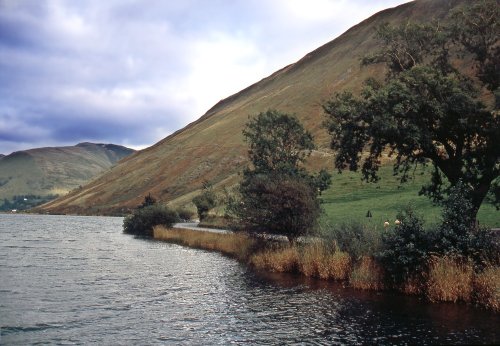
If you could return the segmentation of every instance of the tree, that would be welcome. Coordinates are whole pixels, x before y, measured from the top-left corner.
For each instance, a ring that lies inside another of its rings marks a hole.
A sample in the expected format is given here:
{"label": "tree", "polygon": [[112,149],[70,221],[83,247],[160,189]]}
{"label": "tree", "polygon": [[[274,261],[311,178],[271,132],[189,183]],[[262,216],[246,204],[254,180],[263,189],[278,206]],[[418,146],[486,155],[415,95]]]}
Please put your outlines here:
{"label": "tree", "polygon": [[244,180],[241,186],[242,202],[239,215],[243,223],[253,232],[266,232],[286,236],[291,243],[299,236],[313,233],[321,210],[316,192],[305,179],[283,175],[274,175],[258,174]]}
{"label": "tree", "polygon": [[144,200],[140,206],[138,206],[139,209],[147,207],[153,205],[157,203],[157,200],[150,194],[152,193],[148,193],[147,197],[146,195],[144,199]]}
{"label": "tree", "polygon": [[253,120],[249,121],[243,131],[245,139],[249,145],[248,156],[253,165],[252,174],[275,172],[282,174],[297,175],[303,171],[302,165],[315,147],[312,135],[304,129],[302,125],[296,117],[273,110],[268,110],[267,112],[261,113]]}
{"label": "tree", "polygon": [[297,118],[274,110],[270,110],[260,114],[248,122],[243,132],[246,140],[249,144],[249,157],[252,165],[244,171],[243,181],[240,186],[241,202],[234,205],[235,213],[247,229],[254,232],[267,232],[284,235],[292,242],[296,237],[310,233],[314,230],[320,211],[318,193],[327,188],[331,180],[327,172],[321,172],[317,176],[309,175],[302,165],[315,146],[311,134],[305,130]]}
{"label": "tree", "polygon": [[197,209],[198,216],[200,221],[203,221],[207,216],[210,210],[217,206],[217,196],[213,190],[212,185],[205,181],[203,184],[203,190],[201,194],[193,198],[193,202]]}
{"label": "tree", "polygon": [[[359,98],[348,92],[338,94],[323,106],[328,118],[326,124],[332,137],[331,147],[337,151],[335,165],[338,170],[348,169],[357,171],[362,160],[361,169],[365,181],[377,181],[382,153],[388,151],[390,155],[396,155],[394,170],[404,182],[411,178],[411,172],[419,165],[431,164],[433,168],[432,181],[420,191],[439,202],[449,190],[446,185],[455,186],[460,181],[470,187],[470,199],[473,205],[472,214],[474,218],[489,190],[495,194],[494,201],[498,207],[500,200],[500,193],[497,185],[500,169],[500,160],[498,103],[483,101],[494,99],[494,94],[498,94],[500,49],[498,40],[500,33],[498,1],[482,1],[472,8],[458,9],[450,17],[451,24],[406,24],[395,28],[385,24],[378,29],[378,36],[383,49],[376,55],[363,58],[363,64],[385,63],[388,69],[387,79],[383,82],[368,79]],[[467,63],[473,66],[474,76],[470,77],[458,71],[456,66]],[[368,148],[368,156],[361,156]]]}

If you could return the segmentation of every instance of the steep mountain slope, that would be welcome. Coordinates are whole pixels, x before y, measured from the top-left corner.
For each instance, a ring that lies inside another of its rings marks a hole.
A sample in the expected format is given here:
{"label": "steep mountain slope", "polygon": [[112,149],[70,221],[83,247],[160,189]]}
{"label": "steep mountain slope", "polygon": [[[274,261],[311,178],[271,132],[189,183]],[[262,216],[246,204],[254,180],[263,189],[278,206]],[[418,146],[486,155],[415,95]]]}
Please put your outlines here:
{"label": "steep mountain slope", "polygon": [[375,37],[376,27],[385,22],[398,23],[406,21],[425,21],[446,16],[450,9],[464,1],[456,0],[419,0],[380,12],[350,29],[339,37],[312,52],[297,62],[284,68],[255,84],[219,102],[199,119],[154,145],[127,158],[98,179],[65,197],[42,206],[45,211],[84,214],[120,212],[138,204],[148,192],[163,201],[173,201],[174,205],[189,201],[204,180],[221,185],[233,184],[238,179],[237,174],[246,163],[246,148],[241,132],[249,117],[271,108],[295,114],[314,135],[319,148],[310,161],[310,165],[315,168],[332,166],[331,154],[328,149],[329,138],[322,126],[324,117],[321,105],[335,92],[347,89],[359,91],[364,80],[369,76],[380,77],[384,74],[383,66],[360,67],[359,59],[377,48]]}
{"label": "steep mountain slope", "polygon": [[102,173],[123,158],[133,153],[134,150],[121,146],[110,144],[81,143],[75,146],[39,148],[15,152],[9,155],[0,157],[0,200],[9,199],[17,195],[37,195],[41,196],[54,195],[64,195],[71,190],[87,183],[93,178]]}

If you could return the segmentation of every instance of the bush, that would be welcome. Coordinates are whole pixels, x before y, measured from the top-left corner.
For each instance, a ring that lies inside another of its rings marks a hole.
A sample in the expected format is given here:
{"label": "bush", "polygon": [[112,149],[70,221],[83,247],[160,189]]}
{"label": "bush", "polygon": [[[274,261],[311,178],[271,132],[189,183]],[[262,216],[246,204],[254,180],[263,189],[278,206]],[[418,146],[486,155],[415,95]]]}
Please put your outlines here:
{"label": "bush", "polygon": [[153,236],[153,226],[162,225],[166,227],[171,227],[179,218],[176,212],[160,204],[156,204],[148,206],[136,210],[133,214],[128,216],[124,219],[123,228],[125,233],[146,236]]}
{"label": "bush", "polygon": [[411,208],[408,208],[397,216],[401,223],[394,228],[385,232],[382,237],[383,249],[378,256],[380,261],[387,273],[390,280],[397,285],[404,283],[407,279],[416,274],[421,272],[425,269],[428,258],[429,240],[429,236],[423,228],[423,221],[419,217],[415,215]]}
{"label": "bush", "polygon": [[208,216],[208,212],[212,209],[217,206],[217,197],[215,193],[212,189],[210,185],[205,184],[203,191],[201,194],[193,198],[192,202],[193,202],[197,209],[198,216],[200,221],[202,221]]}
{"label": "bush", "polygon": [[380,250],[381,242],[381,234],[374,229],[360,223],[352,222],[354,223],[344,223],[337,227],[335,227],[328,233],[327,238],[332,238],[337,244],[341,251],[347,252],[353,259],[358,259],[364,256],[372,256]]}
{"label": "bush", "polygon": [[176,210],[180,220],[183,220],[188,221],[193,219],[194,213],[190,210],[184,208],[180,208]]}
{"label": "bush", "polygon": [[321,210],[316,193],[306,180],[298,177],[276,176],[260,174],[248,178],[241,184],[242,200],[238,212],[242,222],[249,231],[256,232],[267,232],[286,236],[291,241],[300,236],[312,234],[315,230]]}
{"label": "bush", "polygon": [[444,203],[442,219],[443,217],[443,222],[432,235],[432,251],[441,255],[445,256],[449,255],[467,257],[473,259],[475,264],[482,267],[490,263],[499,265],[500,261],[500,249],[499,238],[492,232],[488,230],[476,227],[473,212],[474,207],[469,198],[470,192],[468,187],[461,183],[459,183],[451,189],[449,197]]}

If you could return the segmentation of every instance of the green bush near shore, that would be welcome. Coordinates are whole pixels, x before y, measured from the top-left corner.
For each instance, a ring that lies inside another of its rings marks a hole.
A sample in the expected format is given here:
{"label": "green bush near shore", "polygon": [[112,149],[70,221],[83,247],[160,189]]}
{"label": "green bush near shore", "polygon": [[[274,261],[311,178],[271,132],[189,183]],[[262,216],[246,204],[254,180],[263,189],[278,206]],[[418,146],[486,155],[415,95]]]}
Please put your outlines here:
{"label": "green bush near shore", "polygon": [[124,233],[153,237],[153,226],[162,225],[166,227],[170,227],[180,219],[176,211],[172,210],[161,204],[154,204],[147,206],[135,210],[133,214],[128,216],[124,220],[123,227]]}

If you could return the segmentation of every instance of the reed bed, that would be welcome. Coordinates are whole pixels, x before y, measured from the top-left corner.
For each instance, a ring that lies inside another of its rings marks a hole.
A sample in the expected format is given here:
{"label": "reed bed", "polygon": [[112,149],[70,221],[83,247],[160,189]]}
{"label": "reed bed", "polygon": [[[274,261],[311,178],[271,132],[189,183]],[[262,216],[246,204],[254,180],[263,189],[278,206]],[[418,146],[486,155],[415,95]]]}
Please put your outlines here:
{"label": "reed bed", "polygon": [[385,288],[384,281],[384,273],[383,269],[372,257],[368,256],[363,256],[360,260],[354,267],[351,273],[349,278],[349,282],[351,286],[358,289],[371,290],[381,290]]}
{"label": "reed bed", "polygon": [[489,266],[481,272],[477,274],[474,279],[474,299],[478,305],[480,305],[497,312],[500,312],[500,267],[496,266]]}
{"label": "reed bed", "polygon": [[255,245],[255,240],[244,234],[238,233],[220,233],[182,229],[166,228],[162,226],[157,226],[153,229],[154,239],[171,242],[190,247],[195,248],[221,252],[226,255],[242,260],[246,260]]}
{"label": "reed bed", "polygon": [[[326,280],[348,280],[350,286],[357,289],[379,290],[386,289],[384,269],[372,256],[363,256],[354,263],[348,253],[339,250],[335,243],[319,240],[305,244],[267,241],[258,240],[243,233],[215,233],[211,232],[168,228],[157,226],[154,230],[154,239],[171,242],[194,248],[217,251],[246,263],[259,270],[286,273],[296,273]],[[421,273],[416,273],[397,289],[408,294],[425,294],[430,301],[471,302],[500,313],[500,267],[492,265],[475,274],[472,262],[462,259],[446,256],[444,257],[434,257],[429,261],[428,269]]]}
{"label": "reed bed", "polygon": [[471,298],[471,294],[473,290],[473,280],[474,272],[472,263],[468,261],[446,256],[444,257],[435,257],[431,259],[429,267],[426,294],[429,299],[434,302],[439,301],[449,301],[453,302],[460,301],[469,302]]}
{"label": "reed bed", "polygon": [[274,272],[291,273],[297,272],[299,260],[299,253],[296,246],[291,246],[287,244],[287,245],[269,248],[258,252],[252,255],[249,260],[249,264],[260,270],[266,270]]}

